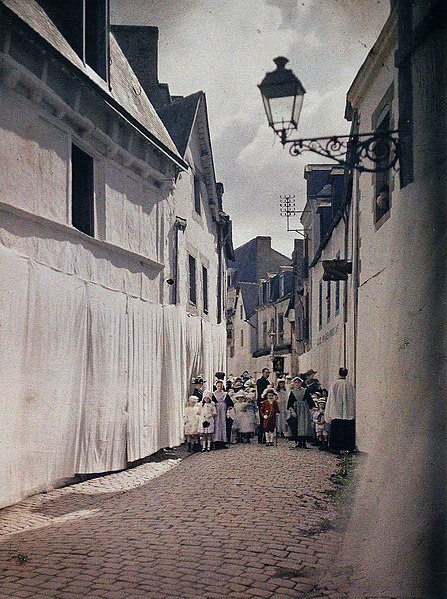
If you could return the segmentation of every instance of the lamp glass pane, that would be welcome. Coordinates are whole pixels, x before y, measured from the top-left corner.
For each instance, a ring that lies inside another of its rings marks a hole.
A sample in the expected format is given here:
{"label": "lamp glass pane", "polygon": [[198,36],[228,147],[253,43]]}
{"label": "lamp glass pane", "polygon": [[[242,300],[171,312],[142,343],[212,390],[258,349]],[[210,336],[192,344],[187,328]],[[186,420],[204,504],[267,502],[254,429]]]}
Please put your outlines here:
{"label": "lamp glass pane", "polygon": [[304,96],[299,94],[296,98],[295,104],[293,110],[292,121],[295,127],[299,126],[298,125],[298,124],[303,103],[303,101]]}
{"label": "lamp glass pane", "polygon": [[272,118],[272,122],[275,129],[288,129],[291,127],[296,126],[296,122],[293,121],[294,117],[294,109],[296,105],[295,96],[289,96],[285,97],[270,98],[270,107]]}
{"label": "lamp glass pane", "polygon": [[264,104],[264,108],[266,113],[269,125],[271,127],[273,126],[272,111],[271,113],[270,101],[268,98],[263,95],[262,94],[262,99]]}

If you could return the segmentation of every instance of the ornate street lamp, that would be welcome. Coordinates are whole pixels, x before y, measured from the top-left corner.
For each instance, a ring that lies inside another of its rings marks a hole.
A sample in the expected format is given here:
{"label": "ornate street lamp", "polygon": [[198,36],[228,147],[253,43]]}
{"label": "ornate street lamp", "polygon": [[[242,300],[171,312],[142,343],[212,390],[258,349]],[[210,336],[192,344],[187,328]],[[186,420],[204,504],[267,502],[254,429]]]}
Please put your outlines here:
{"label": "ornate street lamp", "polygon": [[299,156],[305,151],[309,151],[333,160],[345,167],[354,168],[363,172],[383,172],[395,167],[399,156],[399,146],[398,131],[385,131],[379,130],[368,133],[356,133],[349,136],[337,136],[295,139],[290,138],[292,132],[297,129],[305,92],[304,87],[291,69],[284,68],[289,61],[284,57],[278,57],[274,60],[277,70],[267,73],[262,82],[258,86],[260,90],[269,125],[280,138],[282,145],[291,144],[289,150],[292,156]]}

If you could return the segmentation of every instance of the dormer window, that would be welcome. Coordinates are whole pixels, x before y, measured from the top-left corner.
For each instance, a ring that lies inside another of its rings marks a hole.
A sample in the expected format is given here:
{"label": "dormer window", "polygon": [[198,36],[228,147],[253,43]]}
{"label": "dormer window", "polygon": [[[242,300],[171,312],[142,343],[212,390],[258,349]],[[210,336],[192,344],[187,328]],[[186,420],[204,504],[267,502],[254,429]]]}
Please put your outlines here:
{"label": "dormer window", "polygon": [[56,2],[52,0],[40,0],[40,3],[50,18],[73,49],[83,62],[94,70],[102,79],[107,80],[108,76],[108,47],[109,21],[108,0],[66,0],[62,2]]}
{"label": "dormer window", "polygon": [[284,295],[284,274],[281,274],[279,277],[279,297],[283,297]]}

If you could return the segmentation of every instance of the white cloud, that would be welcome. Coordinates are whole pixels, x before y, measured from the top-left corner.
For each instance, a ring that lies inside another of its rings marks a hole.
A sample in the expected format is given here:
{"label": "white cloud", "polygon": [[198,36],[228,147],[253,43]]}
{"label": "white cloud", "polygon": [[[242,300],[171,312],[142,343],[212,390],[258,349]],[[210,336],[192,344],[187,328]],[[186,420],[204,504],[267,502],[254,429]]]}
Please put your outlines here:
{"label": "white cloud", "polygon": [[291,253],[294,235],[285,232],[285,222],[279,215],[279,194],[294,193],[303,201],[305,189],[303,175],[305,164],[324,161],[311,153],[294,159],[279,144],[268,127],[257,85],[262,79],[266,71],[274,68],[272,58],[282,54],[290,58],[290,65],[307,89],[299,131],[301,137],[349,133],[349,124],[344,121],[345,96],[351,82],[378,34],[389,7],[389,0],[252,0],[244,2],[237,0],[112,0],[112,16],[115,22],[154,25],[160,28],[160,80],[169,83],[172,94],[186,95],[201,89],[206,91],[217,178],[225,184],[224,207],[233,219],[235,244],[239,245],[257,234],[272,235],[274,246],[287,253]]}

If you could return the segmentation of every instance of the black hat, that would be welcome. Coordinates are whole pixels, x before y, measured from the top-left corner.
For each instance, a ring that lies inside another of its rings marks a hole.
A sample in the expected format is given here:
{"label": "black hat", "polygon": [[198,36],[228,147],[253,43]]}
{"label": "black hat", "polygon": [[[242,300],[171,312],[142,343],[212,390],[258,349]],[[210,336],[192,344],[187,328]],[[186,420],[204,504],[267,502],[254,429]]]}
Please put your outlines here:
{"label": "black hat", "polygon": [[192,379],[192,384],[196,385],[205,383],[206,381],[200,376],[199,376]]}
{"label": "black hat", "polygon": [[223,372],[216,372],[215,374],[215,378],[219,380],[223,380],[225,377],[225,373]]}

